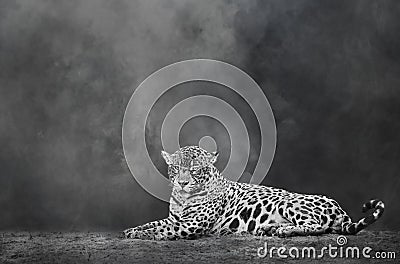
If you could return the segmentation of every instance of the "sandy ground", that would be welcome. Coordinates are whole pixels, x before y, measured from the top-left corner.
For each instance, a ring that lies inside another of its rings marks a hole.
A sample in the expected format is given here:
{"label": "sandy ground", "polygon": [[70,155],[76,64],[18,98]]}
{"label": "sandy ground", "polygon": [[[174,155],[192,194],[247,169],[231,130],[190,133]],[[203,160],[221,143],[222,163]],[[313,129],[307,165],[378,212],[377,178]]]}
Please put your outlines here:
{"label": "sandy ground", "polygon": [[[247,235],[240,236],[208,237],[196,240],[162,241],[146,241],[122,239],[118,233],[90,232],[86,233],[78,232],[62,233],[52,232],[0,232],[0,263],[223,263],[277,263],[317,262],[317,260],[308,258],[308,254],[305,250],[305,258],[296,258],[290,257],[289,253],[290,247],[297,247],[300,253],[306,247],[315,247],[318,256],[321,252],[322,247],[331,245],[337,247],[337,235],[325,235],[317,237],[303,237],[285,238],[269,237],[259,238]],[[385,260],[384,263],[399,263],[400,255],[400,232],[380,232],[363,231],[356,236],[347,236],[347,243],[342,247],[345,253],[346,248],[357,246],[361,250],[367,246],[373,248],[369,255],[374,256],[375,252],[385,251],[396,253],[396,259]],[[370,258],[330,258],[327,251],[325,256],[318,261],[325,263],[382,263],[382,259]],[[265,242],[270,250],[273,247],[286,247],[286,253],[282,253],[289,258],[279,258],[275,249],[271,260],[270,255],[263,258],[257,255],[258,248],[263,247],[260,253],[264,252]],[[296,255],[296,250],[292,249],[292,255]]]}

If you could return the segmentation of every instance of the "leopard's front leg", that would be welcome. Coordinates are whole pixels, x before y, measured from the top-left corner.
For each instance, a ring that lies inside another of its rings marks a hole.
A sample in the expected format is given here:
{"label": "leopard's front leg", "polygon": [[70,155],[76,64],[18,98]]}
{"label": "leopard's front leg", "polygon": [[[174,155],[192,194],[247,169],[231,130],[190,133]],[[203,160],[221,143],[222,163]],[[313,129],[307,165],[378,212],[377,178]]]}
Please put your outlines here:
{"label": "leopard's front leg", "polygon": [[124,233],[128,231],[135,232],[142,231],[148,229],[153,228],[158,225],[162,223],[160,222],[166,219],[160,219],[162,220],[158,220],[147,223],[133,228],[126,229],[124,232]]}
{"label": "leopard's front leg", "polygon": [[197,238],[209,232],[215,221],[215,218],[214,214],[206,215],[196,215],[200,212],[205,211],[204,205],[196,205],[198,206],[193,206],[184,210],[181,216],[177,216],[172,214],[167,218],[157,221],[151,222],[142,226],[127,229],[124,232],[126,238],[148,239],[153,240],[173,240],[181,238],[186,239],[192,239]]}
{"label": "leopard's front leg", "polygon": [[173,227],[173,220],[169,217],[167,218],[147,223],[143,225],[136,227],[127,229],[123,231],[125,238],[148,239],[152,240],[175,239],[171,231]]}

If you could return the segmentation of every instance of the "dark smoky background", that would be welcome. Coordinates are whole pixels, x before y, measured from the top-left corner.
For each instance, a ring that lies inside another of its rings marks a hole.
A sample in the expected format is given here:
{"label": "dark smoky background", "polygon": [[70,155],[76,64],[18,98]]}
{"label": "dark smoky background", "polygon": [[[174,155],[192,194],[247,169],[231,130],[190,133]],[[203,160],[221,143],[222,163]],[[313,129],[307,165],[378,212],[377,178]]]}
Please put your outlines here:
{"label": "dark smoky background", "polygon": [[[132,177],[127,167],[122,150],[121,132],[124,110],[133,91],[149,74],[170,63],[193,58],[210,58],[228,62],[241,68],[254,78],[267,96],[275,115],[278,135],[276,154],[271,168],[263,183],[299,192],[324,193],[338,200],[353,218],[361,217],[361,203],[376,196],[386,202],[386,213],[372,228],[400,230],[399,176],[400,142],[400,2],[395,0],[279,1],[184,1],[178,0],[138,1],[12,1],[0,0],[0,229],[63,230],[118,230],[167,216],[168,205],[145,192]],[[149,119],[147,140],[151,156],[162,172],[165,168],[160,157],[159,122],[174,100],[186,93],[178,92],[178,87],[156,104]],[[201,135],[192,132],[204,128],[221,143],[222,155],[219,165],[223,166],[230,149],[226,132],[220,124],[208,118],[197,117],[184,125],[181,136],[182,143],[196,142]],[[244,118],[253,138],[248,170],[254,165],[259,149],[259,131],[253,115],[240,97],[220,86],[216,95],[233,104]],[[204,83],[186,85],[193,92],[206,91],[208,86]]]}

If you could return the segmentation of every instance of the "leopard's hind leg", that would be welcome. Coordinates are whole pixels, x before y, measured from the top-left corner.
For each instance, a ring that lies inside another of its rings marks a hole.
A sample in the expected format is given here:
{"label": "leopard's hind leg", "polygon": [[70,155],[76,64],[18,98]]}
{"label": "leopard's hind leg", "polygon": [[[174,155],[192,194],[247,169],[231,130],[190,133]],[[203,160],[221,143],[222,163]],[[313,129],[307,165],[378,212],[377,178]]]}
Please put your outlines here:
{"label": "leopard's hind leg", "polygon": [[280,227],[276,230],[276,234],[280,237],[286,237],[298,235],[303,235],[301,236],[310,235],[318,235],[326,233],[326,228],[315,222],[309,222],[309,223],[301,225],[291,225]]}
{"label": "leopard's hind leg", "polygon": [[335,221],[331,217],[327,208],[335,208],[333,201],[327,199],[321,207],[322,199],[316,202],[316,199],[307,198],[306,202],[301,200],[305,198],[300,196],[300,200],[294,199],[290,201],[283,202],[279,204],[277,210],[280,216],[290,222],[292,224],[276,228],[276,234],[280,237],[297,236],[318,235],[330,232],[331,228]]}
{"label": "leopard's hind leg", "polygon": [[254,231],[254,234],[258,236],[273,236],[277,234],[276,232],[278,229],[279,228],[284,227],[293,226],[293,223],[287,222],[289,223],[276,223],[264,224],[262,225]]}

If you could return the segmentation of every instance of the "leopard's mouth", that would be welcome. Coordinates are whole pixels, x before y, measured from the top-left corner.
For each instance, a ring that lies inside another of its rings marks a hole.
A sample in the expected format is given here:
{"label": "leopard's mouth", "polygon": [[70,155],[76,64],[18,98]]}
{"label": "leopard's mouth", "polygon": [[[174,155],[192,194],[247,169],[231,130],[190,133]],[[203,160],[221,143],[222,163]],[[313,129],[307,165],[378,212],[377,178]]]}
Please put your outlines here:
{"label": "leopard's mouth", "polygon": [[181,190],[177,192],[183,197],[187,199],[191,199],[191,198],[199,196],[203,196],[207,195],[208,191],[207,191],[200,189],[187,190],[181,189]]}
{"label": "leopard's mouth", "polygon": [[208,191],[201,191],[203,192],[199,192],[195,193],[188,198],[191,198],[197,196],[204,196],[208,194]]}
{"label": "leopard's mouth", "polygon": [[183,189],[182,189],[178,191],[179,194],[183,196],[190,194],[189,192]]}

